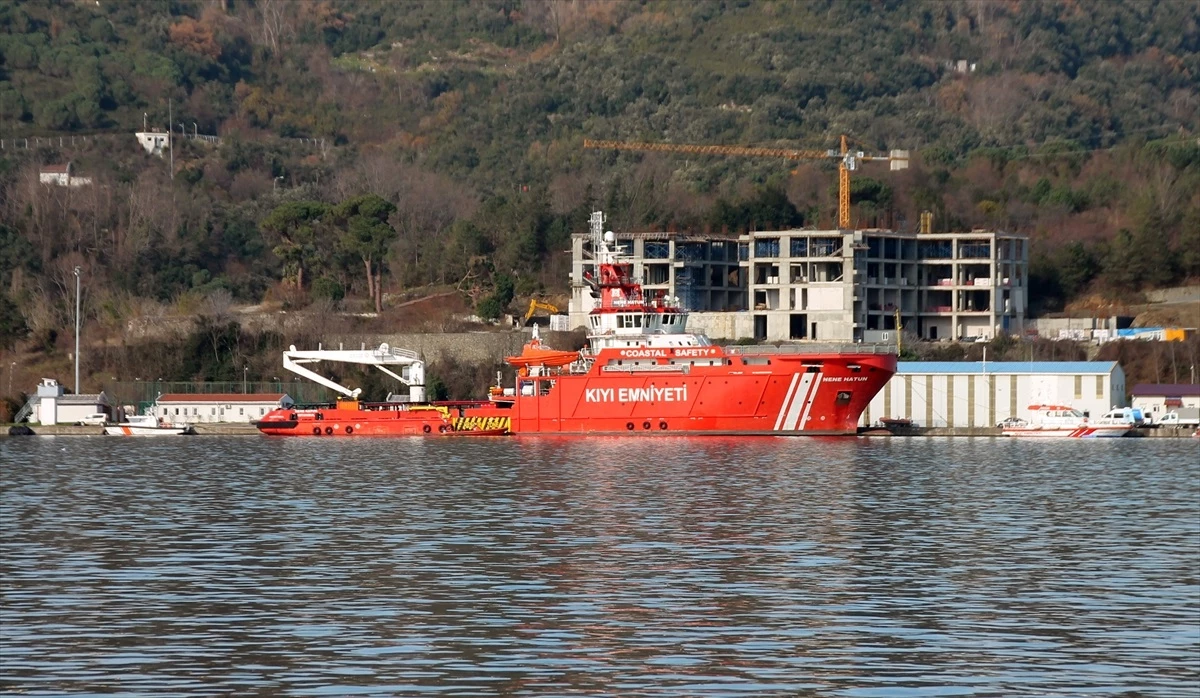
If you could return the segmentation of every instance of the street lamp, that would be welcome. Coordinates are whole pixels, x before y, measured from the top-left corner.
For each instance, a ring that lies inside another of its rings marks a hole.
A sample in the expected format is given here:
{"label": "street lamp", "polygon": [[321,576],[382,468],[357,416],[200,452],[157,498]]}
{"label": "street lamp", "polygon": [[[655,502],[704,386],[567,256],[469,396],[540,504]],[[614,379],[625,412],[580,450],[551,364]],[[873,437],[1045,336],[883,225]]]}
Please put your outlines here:
{"label": "street lamp", "polygon": [[248,366],[245,366],[243,373],[243,394],[248,394],[247,387],[247,378]]}
{"label": "street lamp", "polygon": [[80,326],[80,278],[81,268],[78,266],[74,266],[74,273],[76,280],[76,297],[75,320],[75,357],[74,372],[75,376],[74,385],[74,391],[78,396],[80,387],[79,366]]}
{"label": "street lamp", "polygon": [[198,127],[196,123],[197,122],[193,122],[194,132],[194,139],[198,139]]}
{"label": "street lamp", "polygon": [[13,372],[17,363],[15,361],[10,363],[9,379],[8,384],[8,389],[7,394],[11,396],[13,393]]}

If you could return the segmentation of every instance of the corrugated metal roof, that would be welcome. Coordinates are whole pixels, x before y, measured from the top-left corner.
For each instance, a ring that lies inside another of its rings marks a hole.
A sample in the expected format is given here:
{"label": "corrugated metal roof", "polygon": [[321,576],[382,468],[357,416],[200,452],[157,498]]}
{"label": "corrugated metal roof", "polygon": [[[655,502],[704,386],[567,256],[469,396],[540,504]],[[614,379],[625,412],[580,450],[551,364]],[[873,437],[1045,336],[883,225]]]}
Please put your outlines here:
{"label": "corrugated metal roof", "polygon": [[56,398],[59,405],[84,405],[107,404],[110,402],[106,395],[100,394],[65,394]]}
{"label": "corrugated metal roof", "polygon": [[1137,384],[1132,388],[1131,395],[1136,396],[1188,397],[1200,396],[1200,385],[1194,384]]}
{"label": "corrugated metal roof", "polygon": [[927,362],[899,362],[897,372],[901,374],[974,374],[982,373],[1025,374],[1111,374],[1118,362],[1052,361],[1017,362],[929,361]]}
{"label": "corrugated metal roof", "polygon": [[183,394],[162,394],[157,399],[158,403],[172,402],[189,403],[201,402],[206,403],[222,402],[233,403],[243,403],[252,402],[256,403],[277,402],[288,396],[282,393],[274,394],[243,394],[239,393],[229,394],[217,394],[185,393]]}

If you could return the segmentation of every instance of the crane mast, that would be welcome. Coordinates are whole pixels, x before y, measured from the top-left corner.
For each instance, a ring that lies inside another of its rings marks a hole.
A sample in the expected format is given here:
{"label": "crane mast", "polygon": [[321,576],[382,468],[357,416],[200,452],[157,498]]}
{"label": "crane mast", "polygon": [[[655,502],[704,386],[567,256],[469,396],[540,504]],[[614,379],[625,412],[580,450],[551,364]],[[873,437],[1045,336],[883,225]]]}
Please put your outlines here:
{"label": "crane mast", "polygon": [[771,157],[795,160],[838,159],[839,185],[838,227],[842,229],[851,229],[850,200],[850,172],[858,169],[859,163],[867,161],[889,161],[893,171],[908,168],[909,150],[892,150],[887,154],[867,154],[862,151],[850,151],[847,136],[841,135],[840,149],[818,150],[789,149],[701,144],[679,144],[627,141],[584,139],[583,145],[584,149],[606,149],[651,152],[672,152],[711,155],[726,155],[756,157]]}

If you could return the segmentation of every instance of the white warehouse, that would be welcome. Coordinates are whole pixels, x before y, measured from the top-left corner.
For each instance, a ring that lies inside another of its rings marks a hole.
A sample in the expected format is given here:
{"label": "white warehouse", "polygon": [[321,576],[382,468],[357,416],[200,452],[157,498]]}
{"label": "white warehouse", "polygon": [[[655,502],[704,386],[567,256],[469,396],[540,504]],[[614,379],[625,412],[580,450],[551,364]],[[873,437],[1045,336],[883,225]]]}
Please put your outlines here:
{"label": "white warehouse", "polygon": [[191,424],[204,423],[250,423],[258,420],[274,409],[292,405],[294,401],[284,393],[256,394],[227,393],[207,394],[177,393],[160,395],[148,413],[166,421]]}
{"label": "white warehouse", "polygon": [[1125,375],[1118,362],[900,362],[896,374],[872,400],[860,421],[860,425],[868,426],[883,418],[906,418],[923,427],[992,427],[1009,417],[1030,418],[1030,406],[1042,404],[1066,405],[1097,417],[1112,408],[1125,406]]}

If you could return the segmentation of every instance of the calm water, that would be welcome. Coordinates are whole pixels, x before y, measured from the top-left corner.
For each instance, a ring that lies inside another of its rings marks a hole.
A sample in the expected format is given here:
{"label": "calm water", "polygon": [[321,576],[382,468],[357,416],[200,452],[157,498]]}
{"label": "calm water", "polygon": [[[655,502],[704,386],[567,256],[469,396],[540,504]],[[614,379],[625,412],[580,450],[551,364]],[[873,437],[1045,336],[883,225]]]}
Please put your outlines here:
{"label": "calm water", "polygon": [[0,691],[25,694],[492,695],[502,694],[718,695],[811,694],[849,696],[1200,694],[1200,443],[1183,438],[1041,443],[996,439],[843,439],[320,440],[200,437],[162,440],[62,437],[0,439]]}

